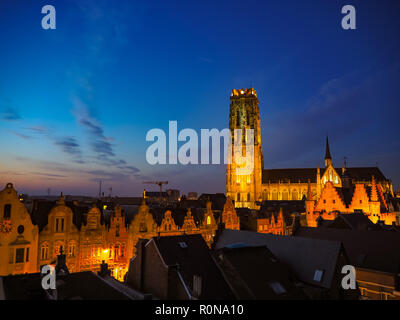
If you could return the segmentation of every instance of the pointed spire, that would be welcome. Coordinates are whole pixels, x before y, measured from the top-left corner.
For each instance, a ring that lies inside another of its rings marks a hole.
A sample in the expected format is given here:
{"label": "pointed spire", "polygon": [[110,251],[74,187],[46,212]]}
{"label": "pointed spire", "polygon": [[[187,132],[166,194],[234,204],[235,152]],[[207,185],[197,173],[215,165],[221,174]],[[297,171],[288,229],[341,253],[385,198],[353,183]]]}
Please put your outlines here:
{"label": "pointed spire", "polygon": [[61,192],[59,200],[57,202],[58,205],[65,205],[65,199],[62,192]]}
{"label": "pointed spire", "polygon": [[378,195],[377,188],[374,176],[372,176],[372,181],[371,194],[371,198],[370,196],[371,201],[378,201]]}
{"label": "pointed spire", "polygon": [[329,144],[328,135],[326,138],[326,149],[325,160],[329,159],[332,160],[332,158],[330,152]]}

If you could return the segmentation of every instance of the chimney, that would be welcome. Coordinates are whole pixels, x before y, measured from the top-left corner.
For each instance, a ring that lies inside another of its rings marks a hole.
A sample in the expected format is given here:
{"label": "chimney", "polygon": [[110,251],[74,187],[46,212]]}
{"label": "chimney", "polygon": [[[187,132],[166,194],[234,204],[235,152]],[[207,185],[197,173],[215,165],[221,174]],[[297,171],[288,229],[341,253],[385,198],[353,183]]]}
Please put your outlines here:
{"label": "chimney", "polygon": [[108,264],[104,262],[106,261],[104,260],[102,260],[102,262],[100,266],[100,272],[99,270],[98,275],[101,277],[110,276],[111,272],[108,268]]}

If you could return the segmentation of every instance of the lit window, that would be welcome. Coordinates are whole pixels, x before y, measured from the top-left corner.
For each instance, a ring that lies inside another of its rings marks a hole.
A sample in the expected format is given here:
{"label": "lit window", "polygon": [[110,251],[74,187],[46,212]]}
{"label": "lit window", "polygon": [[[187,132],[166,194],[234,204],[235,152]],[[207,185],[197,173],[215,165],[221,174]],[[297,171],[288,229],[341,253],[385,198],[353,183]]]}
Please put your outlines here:
{"label": "lit window", "polygon": [[319,282],[323,281],[322,280],[323,275],[324,271],[322,270],[316,270],[314,274],[314,276],[313,280]]}
{"label": "lit window", "polygon": [[69,246],[68,251],[68,256],[71,257],[75,257],[76,245],[75,243],[71,243]]}
{"label": "lit window", "polygon": [[49,248],[47,244],[43,244],[41,248],[41,260],[45,260],[48,259],[48,250]]}
{"label": "lit window", "polygon": [[211,225],[211,218],[209,215],[207,218],[207,225]]}

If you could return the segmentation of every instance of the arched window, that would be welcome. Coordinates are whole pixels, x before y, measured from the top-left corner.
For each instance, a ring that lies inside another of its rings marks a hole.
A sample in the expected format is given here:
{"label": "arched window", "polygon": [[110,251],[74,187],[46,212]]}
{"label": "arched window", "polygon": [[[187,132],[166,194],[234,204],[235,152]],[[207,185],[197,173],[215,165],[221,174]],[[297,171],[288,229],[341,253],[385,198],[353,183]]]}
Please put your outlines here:
{"label": "arched window", "polygon": [[237,193],[237,202],[240,202],[240,193]]}
{"label": "arched window", "polygon": [[69,243],[68,252],[68,257],[75,257],[76,251],[76,243],[73,241]]}
{"label": "arched window", "polygon": [[207,225],[211,225],[211,218],[209,215],[207,218]]}
{"label": "arched window", "polygon": [[298,200],[298,192],[296,189],[292,191],[292,200]]}
{"label": "arched window", "polygon": [[272,193],[272,200],[278,200],[278,194],[277,190],[274,190]]}
{"label": "arched window", "polygon": [[63,247],[62,243],[59,243],[58,241],[54,247],[54,256],[57,257],[60,253],[63,248]]}
{"label": "arched window", "polygon": [[48,258],[48,253],[49,247],[47,243],[43,243],[41,247],[41,260],[47,260]]}
{"label": "arched window", "polygon": [[239,127],[240,125],[240,114],[239,110],[237,110],[236,117],[236,126]]}
{"label": "arched window", "polygon": [[282,200],[288,200],[289,195],[288,197],[288,191],[285,189],[282,193]]}
{"label": "arched window", "polygon": [[247,202],[250,202],[250,193],[248,193],[247,196]]}

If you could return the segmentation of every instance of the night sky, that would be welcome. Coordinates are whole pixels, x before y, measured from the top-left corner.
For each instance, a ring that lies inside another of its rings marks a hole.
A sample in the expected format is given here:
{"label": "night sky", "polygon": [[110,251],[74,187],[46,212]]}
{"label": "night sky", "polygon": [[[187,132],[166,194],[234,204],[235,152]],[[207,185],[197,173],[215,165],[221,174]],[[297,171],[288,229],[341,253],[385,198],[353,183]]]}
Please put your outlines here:
{"label": "night sky", "polygon": [[[313,167],[323,164],[325,137],[329,135],[334,164],[340,167],[345,156],[349,166],[379,166],[384,174],[393,180],[395,187],[400,187],[400,145],[399,134],[400,104],[400,1],[339,1],[282,1],[165,1],[45,0],[0,0],[0,188],[12,181],[18,191],[33,194],[57,193],[94,195],[98,194],[98,181],[102,180],[105,193],[112,187],[113,193],[122,196],[138,196],[145,189],[158,191],[158,186],[144,185],[144,180],[169,180],[169,188],[202,193],[225,192],[225,165],[148,165],[144,154],[151,143],[145,140],[147,131],[154,128],[168,129],[168,120],[178,120],[178,129],[191,128],[196,130],[228,127],[230,91],[234,88],[255,87],[260,103],[263,150],[266,168]],[[341,25],[341,7],[347,4],[355,5],[357,15],[357,30],[342,30]],[[41,29],[41,7],[47,4],[55,5],[57,30]]]}

